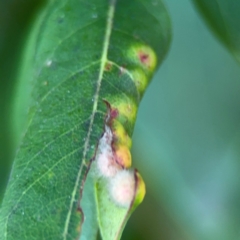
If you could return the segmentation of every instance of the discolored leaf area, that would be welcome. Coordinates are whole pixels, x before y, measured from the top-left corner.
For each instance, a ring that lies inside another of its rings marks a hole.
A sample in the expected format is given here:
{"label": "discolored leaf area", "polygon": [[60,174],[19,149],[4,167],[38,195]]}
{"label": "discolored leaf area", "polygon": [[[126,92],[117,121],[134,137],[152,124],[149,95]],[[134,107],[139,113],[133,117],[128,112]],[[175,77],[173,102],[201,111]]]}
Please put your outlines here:
{"label": "discolored leaf area", "polygon": [[211,28],[228,49],[234,56],[239,63],[240,61],[240,13],[239,15],[240,9],[240,1],[236,0],[215,0],[211,1],[205,0],[192,0],[195,4],[204,17]]}
{"label": "discolored leaf area", "polygon": [[[73,240],[78,239],[96,239],[97,230],[100,228],[103,239],[119,239],[123,228],[129,215],[135,207],[138,196],[135,192],[132,204],[122,210],[117,204],[111,207],[112,211],[108,211],[105,218],[103,209],[108,207],[111,202],[107,192],[108,185],[91,167],[97,153],[99,141],[102,137],[108,124],[117,136],[126,136],[130,139],[132,135],[138,106],[146,88],[155,71],[166,55],[170,41],[170,22],[165,8],[161,1],[129,0],[67,0],[50,1],[35,26],[32,48],[30,52],[32,69],[28,69],[29,84],[31,88],[31,99],[28,108],[27,124],[13,165],[11,174],[0,212],[0,240],[32,239],[30,240],[55,239]],[[122,150],[115,153],[121,156],[127,156],[131,145],[130,140],[115,146]],[[104,224],[100,226],[100,222],[106,222],[106,218],[113,217],[117,234],[105,229]],[[106,121],[109,113],[114,120],[111,124]],[[90,178],[89,172],[93,172]]]}

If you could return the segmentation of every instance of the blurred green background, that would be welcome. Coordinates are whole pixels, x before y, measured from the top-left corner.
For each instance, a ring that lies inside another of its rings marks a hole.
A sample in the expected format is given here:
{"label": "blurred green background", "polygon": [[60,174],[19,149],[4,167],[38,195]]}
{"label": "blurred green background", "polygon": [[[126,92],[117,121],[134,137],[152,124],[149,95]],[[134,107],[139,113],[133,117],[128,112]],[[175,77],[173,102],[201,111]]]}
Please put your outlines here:
{"label": "blurred green background", "polygon": [[135,231],[140,235],[128,239],[168,239],[231,240],[240,239],[240,114],[240,68],[236,61],[206,26],[204,22],[191,1],[185,0],[180,1],[168,0],[164,2],[169,10],[173,26],[173,39],[169,54],[150,85],[140,106],[133,142],[133,158],[134,164],[140,171],[147,185],[147,196],[143,203],[132,217],[123,238],[127,240],[127,233]]}
{"label": "blurred green background", "polygon": [[[147,185],[147,194],[143,203],[132,216],[124,232],[122,239],[131,240],[216,240],[230,240],[240,239],[240,120],[240,93],[240,68],[236,61],[225,48],[213,35],[207,27],[190,0],[177,1],[173,0],[165,0],[173,25],[173,40],[168,56],[160,69],[155,76],[146,93],[140,106],[133,139],[133,164],[141,173]],[[0,0],[0,109],[1,113],[0,126],[0,196],[3,192],[9,173],[10,163],[15,151],[16,139],[11,138],[10,120],[13,95],[16,84],[17,66],[21,59],[20,55],[31,17],[33,18],[38,5],[29,3],[34,1]],[[9,16],[11,9],[17,9],[15,14]],[[39,5],[44,1],[38,1]]]}
{"label": "blurred green background", "polygon": [[[36,16],[45,0],[0,0],[0,202],[1,202],[4,190],[6,186],[11,166],[12,160],[15,154],[15,150],[17,146],[20,136],[19,128],[23,123],[25,113],[13,118],[13,110],[15,106],[14,102],[16,95],[19,78],[17,76],[20,71],[20,67],[23,61],[23,53],[27,37]],[[26,96],[26,92],[22,92],[22,96]],[[14,112],[15,116],[18,112]],[[25,112],[25,109],[21,110]]]}

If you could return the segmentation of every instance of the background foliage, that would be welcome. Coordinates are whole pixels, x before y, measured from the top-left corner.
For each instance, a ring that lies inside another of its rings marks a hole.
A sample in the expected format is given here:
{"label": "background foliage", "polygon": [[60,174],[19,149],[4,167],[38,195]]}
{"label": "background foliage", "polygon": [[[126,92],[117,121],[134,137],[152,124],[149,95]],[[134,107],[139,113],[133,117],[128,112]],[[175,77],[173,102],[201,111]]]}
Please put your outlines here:
{"label": "background foliage", "polygon": [[[134,164],[140,171],[147,185],[147,193],[145,201],[133,215],[124,233],[123,239],[213,239],[237,239],[239,235],[238,227],[240,222],[239,202],[240,198],[239,159],[239,110],[240,70],[237,63],[219,41],[214,37],[196,11],[192,3],[186,0],[181,1],[169,0],[165,2],[170,12],[174,29],[172,45],[167,59],[156,75],[143,99],[139,112],[133,140],[133,158]],[[20,60],[19,53],[23,44],[22,40],[27,28],[26,24],[32,16],[25,13],[34,12],[35,6],[24,6],[21,0],[16,7],[16,1],[12,0],[7,3],[14,9],[18,9],[16,13],[9,15],[10,10],[4,12],[1,16],[0,49],[1,118],[0,149],[0,176],[1,186],[3,190],[6,183],[13,151],[16,144],[16,139],[5,125],[10,124],[11,95],[14,84],[14,77],[17,73],[17,64]],[[8,1],[1,0],[2,7]],[[0,7],[1,11],[5,8]]]}

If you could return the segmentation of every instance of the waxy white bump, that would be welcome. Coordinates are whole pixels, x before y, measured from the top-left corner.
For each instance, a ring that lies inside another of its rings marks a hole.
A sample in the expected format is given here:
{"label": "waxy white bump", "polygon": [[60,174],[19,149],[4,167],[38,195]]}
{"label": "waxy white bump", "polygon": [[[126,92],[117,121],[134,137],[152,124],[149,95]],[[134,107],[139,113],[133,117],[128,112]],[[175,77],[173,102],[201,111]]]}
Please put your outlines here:
{"label": "waxy white bump", "polygon": [[134,200],[135,190],[135,183],[134,172],[129,170],[122,170],[117,173],[114,178],[112,178],[109,186],[110,190],[110,195],[115,204],[116,204],[121,207],[129,207],[133,200]]}
{"label": "waxy white bump", "polygon": [[98,175],[104,177],[108,177],[106,178],[113,177],[118,172],[120,168],[114,159],[114,155],[112,149],[111,142],[112,144],[113,135],[110,128],[107,126],[105,126],[105,132],[101,139],[100,139],[96,156],[96,162],[98,171]]}

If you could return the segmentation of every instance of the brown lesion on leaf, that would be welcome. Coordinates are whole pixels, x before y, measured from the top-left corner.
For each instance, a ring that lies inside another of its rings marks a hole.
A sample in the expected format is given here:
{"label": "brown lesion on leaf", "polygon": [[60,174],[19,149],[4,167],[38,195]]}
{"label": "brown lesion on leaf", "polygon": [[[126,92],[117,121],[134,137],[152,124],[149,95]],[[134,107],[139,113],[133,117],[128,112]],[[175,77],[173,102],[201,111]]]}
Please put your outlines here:
{"label": "brown lesion on leaf", "polygon": [[[103,132],[101,136],[95,146],[95,150],[94,155],[90,161],[85,174],[80,185],[80,197],[76,211],[82,215],[82,220],[79,224],[76,229],[80,236],[82,230],[82,226],[84,219],[84,214],[80,204],[83,194],[83,188],[87,177],[89,173],[91,167],[93,167],[93,171],[96,177],[95,181],[98,182],[100,176],[111,181],[115,176],[123,171],[130,171],[128,170],[131,166],[131,155],[130,151],[131,145],[131,139],[128,134],[123,124],[122,119],[129,118],[128,122],[135,118],[136,111],[134,102],[127,100],[125,101],[120,98],[114,99],[107,98],[109,99],[103,99],[103,102],[106,106],[106,110],[105,121],[103,121]],[[136,196],[136,186],[134,192],[134,196]],[[131,201],[135,203],[135,200]]]}
{"label": "brown lesion on leaf", "polygon": [[[80,238],[81,233],[82,229],[82,226],[84,222],[85,218],[85,216],[81,206],[81,201],[83,196],[84,186],[85,183],[90,170],[92,164],[96,157],[99,141],[96,144],[94,149],[95,149],[93,156],[90,160],[88,164],[84,166],[87,167],[87,168],[84,175],[82,180],[81,181],[79,193],[79,199],[77,204],[76,213],[80,215],[78,216],[81,216],[81,220],[78,225],[76,229],[78,236],[76,239],[77,240],[81,239]],[[103,135],[102,133],[101,137]]]}
{"label": "brown lesion on leaf", "polygon": [[112,125],[112,121],[118,117],[119,115],[119,110],[117,108],[113,108],[109,102],[105,99],[103,99],[103,102],[106,104],[107,108],[107,112],[105,120],[105,123],[110,126]]}
{"label": "brown lesion on leaf", "polygon": [[118,107],[113,107],[107,100],[103,100],[106,105],[108,109],[108,113],[106,119],[106,125],[110,128],[111,132],[111,147],[114,161],[123,169],[129,168],[130,167],[132,162],[130,150],[131,144],[131,139],[123,126],[118,120],[119,115],[121,115],[121,109],[116,108]]}
{"label": "brown lesion on leaf", "polygon": [[80,238],[82,227],[82,225],[84,221],[84,215],[81,207],[78,205],[76,212],[79,218],[81,219],[75,229],[76,233],[77,236],[75,240],[78,240]]}
{"label": "brown lesion on leaf", "polygon": [[110,110],[110,119],[114,119],[118,117],[119,113],[119,111],[115,108],[111,109]]}
{"label": "brown lesion on leaf", "polygon": [[105,64],[104,69],[106,71],[111,71],[112,69],[112,65],[114,65],[110,62],[108,60]]}

